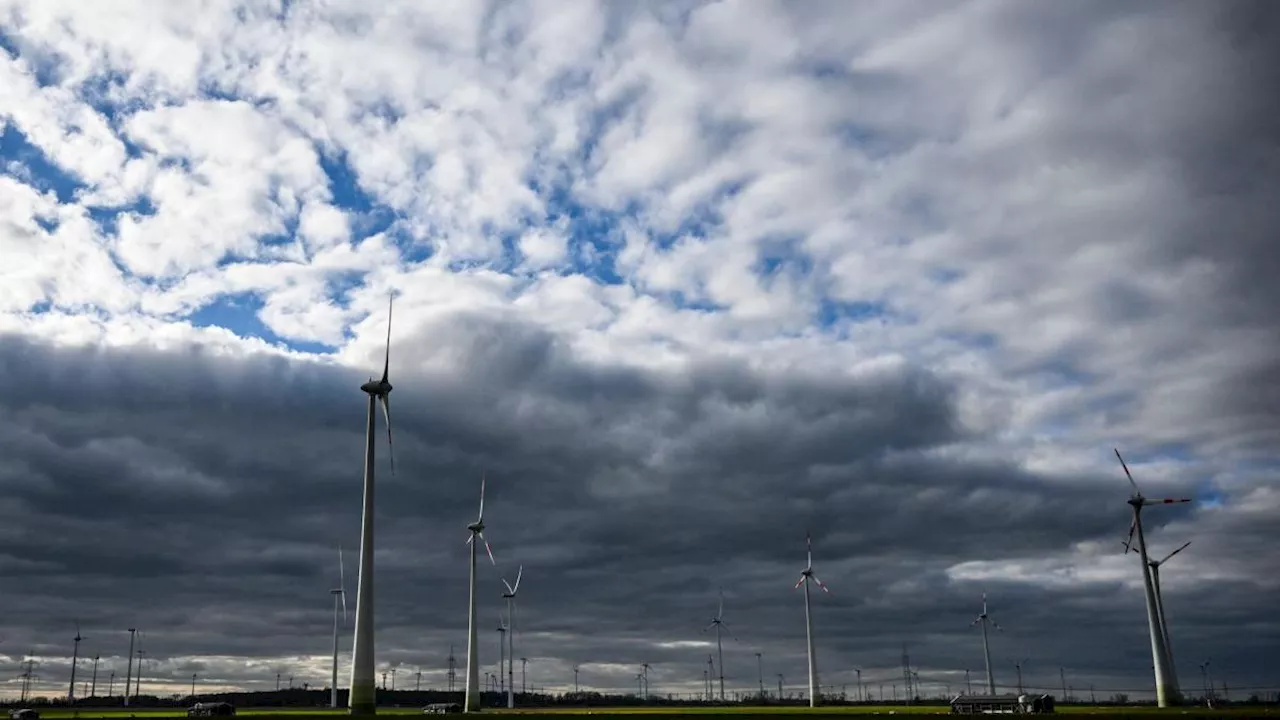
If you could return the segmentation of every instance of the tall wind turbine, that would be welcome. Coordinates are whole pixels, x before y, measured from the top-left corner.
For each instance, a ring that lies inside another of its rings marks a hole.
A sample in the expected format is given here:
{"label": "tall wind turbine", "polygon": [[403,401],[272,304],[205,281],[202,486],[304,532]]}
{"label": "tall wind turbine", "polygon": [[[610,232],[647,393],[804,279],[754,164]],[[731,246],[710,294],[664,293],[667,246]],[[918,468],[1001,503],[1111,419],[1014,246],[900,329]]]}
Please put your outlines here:
{"label": "tall wind turbine", "polygon": [[719,594],[719,602],[718,611],[709,624],[702,632],[706,632],[715,627],[718,653],[719,677],[719,694],[721,702],[725,701],[723,651],[722,648],[722,628],[727,628],[727,625],[723,622],[722,617],[724,608],[723,597],[723,591],[720,587]]}
{"label": "tall wind turbine", "polygon": [[811,536],[808,532],[806,536],[807,550],[807,563],[806,568],[802,570],[800,578],[793,589],[803,586],[804,590],[809,679],[809,707],[816,707],[818,703],[818,690],[819,686],[811,616],[810,582],[816,583],[818,587],[826,593],[831,591],[813,574],[812,551],[812,543]]}
{"label": "tall wind turbine", "polygon": [[374,624],[374,505],[375,455],[375,418],[379,402],[386,418],[391,474],[395,474],[394,456],[388,394],[393,390],[389,378],[389,357],[392,309],[392,300],[389,300],[387,337],[382,378],[363,383],[360,389],[368,395],[365,467],[363,490],[362,526],[354,639],[354,647],[349,694],[349,708],[352,715],[376,714],[376,694]]}
{"label": "tall wind turbine", "polygon": [[1162,592],[1159,571],[1160,567],[1170,559],[1190,545],[1190,540],[1160,560],[1150,560],[1146,563],[1150,569],[1155,596],[1157,614],[1164,639],[1166,653],[1171,671],[1176,671],[1176,665],[1173,658],[1166,613],[1163,604]]}
{"label": "tall wind turbine", "polygon": [[79,645],[82,640],[78,621],[75,622],[76,630],[76,634],[74,638],[73,655],[73,659],[71,667],[70,684],[68,699],[69,702],[73,703],[75,699],[75,684],[76,672],[78,664],[78,651]]}
{"label": "tall wind turbine", "polygon": [[466,686],[464,706],[464,712],[478,712],[480,708],[480,700],[478,654],[478,637],[476,621],[476,564],[477,540],[483,543],[491,563],[496,566],[491,549],[483,534],[484,526],[483,515],[485,488],[485,479],[482,474],[478,519],[466,527],[470,533],[468,537],[470,578],[469,584],[468,637],[468,648]]}
{"label": "tall wind turbine", "polygon": [[341,621],[344,626],[347,620],[347,605],[346,600],[343,555],[340,545],[338,559],[339,559],[340,581],[338,587],[330,590],[334,603],[333,654],[332,660],[331,699],[331,708],[339,708],[338,672],[340,627],[339,622],[339,605],[341,605]]}
{"label": "tall wind turbine", "polygon": [[502,581],[507,590],[503,595],[507,605],[507,655],[508,659],[507,708],[514,708],[514,684],[513,675],[514,651],[515,619],[514,614],[515,600],[522,576],[522,565],[520,565],[514,585],[510,584],[503,577]]}
{"label": "tall wind turbine", "polygon": [[1131,485],[1133,492],[1127,503],[1132,507],[1133,515],[1130,534],[1136,530],[1147,609],[1149,634],[1151,641],[1157,700],[1158,707],[1164,708],[1177,701],[1178,691],[1177,679],[1170,662],[1164,635],[1161,629],[1158,608],[1141,519],[1141,511],[1144,506],[1187,502],[1191,499],[1148,499],[1142,495],[1120,453],[1115,448],[1115,453]]}
{"label": "tall wind turbine", "polygon": [[988,615],[987,602],[986,592],[982,593],[982,612],[971,624],[971,626],[981,624],[984,655],[986,665],[988,684],[988,690],[990,695],[996,694],[989,649],[988,634],[987,625],[989,624],[997,630],[1002,632],[1002,628]]}

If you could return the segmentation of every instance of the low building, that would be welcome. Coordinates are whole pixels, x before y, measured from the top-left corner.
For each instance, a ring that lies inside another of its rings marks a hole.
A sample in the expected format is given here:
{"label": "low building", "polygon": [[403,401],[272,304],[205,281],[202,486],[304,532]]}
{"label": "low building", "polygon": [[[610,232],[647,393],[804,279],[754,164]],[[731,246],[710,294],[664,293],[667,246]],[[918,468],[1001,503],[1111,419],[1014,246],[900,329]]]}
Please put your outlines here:
{"label": "low building", "polygon": [[951,702],[951,713],[971,715],[976,714],[1037,714],[1054,712],[1054,699],[1052,695],[1027,695],[1003,694],[1001,695],[958,695]]}

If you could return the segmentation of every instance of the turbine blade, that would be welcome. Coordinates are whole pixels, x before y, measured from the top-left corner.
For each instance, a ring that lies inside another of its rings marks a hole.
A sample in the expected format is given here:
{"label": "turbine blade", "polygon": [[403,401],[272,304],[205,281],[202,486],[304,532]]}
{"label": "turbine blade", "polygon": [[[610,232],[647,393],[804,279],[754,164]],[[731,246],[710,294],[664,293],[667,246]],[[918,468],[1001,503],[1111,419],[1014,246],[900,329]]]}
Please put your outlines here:
{"label": "turbine blade", "polygon": [[982,616],[978,616],[972,623],[971,621],[971,627],[978,625],[978,623],[982,621]]}
{"label": "turbine blade", "polygon": [[392,435],[392,429],[389,406],[389,395],[384,394],[379,396],[387,424],[387,429],[389,449],[390,470],[392,475],[395,476],[395,466],[394,447]]}
{"label": "turbine blade", "polygon": [[1003,631],[1002,627],[992,619],[989,616],[988,619],[993,628],[994,628],[998,631]]}
{"label": "turbine blade", "polygon": [[516,577],[515,583],[511,591],[514,596],[518,590],[521,581],[522,575],[522,563],[518,568],[517,579]]}
{"label": "turbine blade", "polygon": [[1127,539],[1122,543],[1125,547],[1125,552],[1128,553],[1132,548],[1133,537],[1136,529],[1137,519],[1135,516],[1131,521],[1131,522]]}
{"label": "turbine blade", "polygon": [[1144,498],[1142,503],[1144,506],[1151,505],[1182,503],[1191,502],[1191,498],[1177,498],[1155,499],[1150,499]]}
{"label": "turbine blade", "polygon": [[391,333],[391,325],[394,294],[389,299],[387,336],[384,363],[384,370],[381,382],[385,383],[388,381],[389,369],[389,356]]}
{"label": "turbine blade", "polygon": [[467,538],[467,539],[464,544],[470,545],[473,541],[474,537],[474,533],[470,533]]}
{"label": "turbine blade", "polygon": [[347,622],[348,616],[346,596],[345,590],[344,588],[340,594],[341,598],[343,613],[343,620],[344,626]]}
{"label": "turbine blade", "polygon": [[479,537],[484,543],[485,548],[489,558],[492,564],[496,567],[496,560],[495,560],[489,544],[484,537],[483,533],[478,533]]}
{"label": "turbine blade", "polygon": [[1160,560],[1158,564],[1162,565],[1172,557],[1180,552],[1192,543],[1189,541],[1167,555],[1164,559]]}
{"label": "turbine blade", "polygon": [[811,576],[814,582],[826,593],[830,593],[830,591],[826,585],[818,578],[815,576]]}
{"label": "turbine blade", "polygon": [[712,621],[711,623],[702,630],[702,632],[707,632],[716,625],[716,621]]}
{"label": "turbine blade", "polygon": [[483,520],[483,514],[485,493],[486,477],[484,473],[482,473],[482,480],[480,492],[479,513],[478,518],[479,522]]}
{"label": "turbine blade", "polygon": [[812,568],[812,543],[811,534],[807,532],[806,534],[807,554],[807,567]]}
{"label": "turbine blade", "polygon": [[801,575],[799,579],[795,585],[794,584],[793,590],[799,588],[805,582],[806,576]]}
{"label": "turbine blade", "polygon": [[511,584],[506,581],[505,578],[502,578],[502,581],[507,590],[509,595],[514,595],[514,590],[511,585]]}
{"label": "turbine blade", "polygon": [[1125,462],[1117,449],[1113,448],[1114,451],[1118,459],[1121,463],[1124,471],[1133,489],[1134,495],[1139,495],[1141,494]]}

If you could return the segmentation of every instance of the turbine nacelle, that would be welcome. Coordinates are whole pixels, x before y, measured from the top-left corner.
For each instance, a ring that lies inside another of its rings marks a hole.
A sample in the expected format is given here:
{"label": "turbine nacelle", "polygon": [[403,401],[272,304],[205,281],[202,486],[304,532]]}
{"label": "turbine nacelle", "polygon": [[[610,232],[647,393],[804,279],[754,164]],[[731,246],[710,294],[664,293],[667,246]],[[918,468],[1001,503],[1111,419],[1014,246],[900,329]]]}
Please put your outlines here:
{"label": "turbine nacelle", "polygon": [[376,380],[370,379],[369,381],[361,385],[360,389],[366,393],[375,396],[382,397],[388,394],[392,391],[393,387],[386,379]]}

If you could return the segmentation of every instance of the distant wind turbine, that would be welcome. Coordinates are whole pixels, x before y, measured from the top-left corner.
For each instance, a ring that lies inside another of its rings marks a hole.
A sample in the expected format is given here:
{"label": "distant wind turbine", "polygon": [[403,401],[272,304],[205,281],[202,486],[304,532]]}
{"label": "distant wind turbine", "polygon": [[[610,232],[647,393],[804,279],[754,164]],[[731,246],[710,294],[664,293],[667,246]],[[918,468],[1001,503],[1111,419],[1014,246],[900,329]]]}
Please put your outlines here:
{"label": "distant wind turbine", "polygon": [[339,545],[338,552],[340,581],[338,587],[330,590],[334,600],[333,656],[332,663],[331,708],[339,708],[338,675],[340,626],[339,621],[339,605],[341,605],[341,621],[344,626],[347,620],[347,607],[345,589],[345,576],[342,550]]}
{"label": "distant wind turbine", "polygon": [[728,629],[722,619],[724,608],[723,589],[719,588],[719,600],[718,611],[709,624],[702,631],[706,632],[714,627],[716,635],[718,653],[719,677],[719,694],[721,702],[725,701],[724,674],[722,639],[722,628]]}
{"label": "distant wind turbine", "polygon": [[996,695],[989,648],[987,625],[989,624],[999,632],[1003,629],[990,617],[987,607],[987,597],[985,592],[982,592],[982,612],[971,624],[971,626],[981,624],[982,630],[983,647],[987,673],[989,695]]}
{"label": "distant wind turbine", "polygon": [[507,605],[507,625],[508,631],[506,635],[507,643],[507,672],[508,676],[507,691],[507,708],[514,708],[514,682],[513,678],[514,648],[514,637],[516,629],[515,622],[515,600],[522,576],[522,564],[518,569],[517,576],[514,585],[510,584],[503,577],[502,581],[507,591],[503,595]]}
{"label": "distant wind turbine", "polygon": [[[1166,653],[1171,671],[1176,668],[1172,651],[1166,613],[1163,603],[1162,591],[1159,570],[1166,562],[1189,546],[1192,542],[1188,541],[1160,560],[1148,560],[1147,564],[1150,569],[1155,597],[1157,614],[1164,639]],[[1132,552],[1138,552],[1134,548]]]}
{"label": "distant wind turbine", "polygon": [[389,395],[393,388],[389,380],[389,357],[393,298],[389,300],[387,337],[382,378],[376,381],[371,379],[359,388],[369,396],[367,417],[365,467],[363,490],[362,524],[352,667],[348,703],[352,715],[376,715],[376,691],[374,625],[374,534],[375,418],[379,402],[387,423],[390,469],[394,477],[395,471],[392,430],[389,406]]}
{"label": "distant wind turbine", "polygon": [[496,566],[492,551],[483,533],[485,527],[483,519],[485,488],[485,478],[482,474],[478,519],[467,526],[470,533],[467,540],[469,547],[469,569],[468,650],[464,712],[478,712],[480,708],[480,701],[478,651],[478,638],[476,620],[476,564],[477,540],[483,543],[491,563]]}
{"label": "distant wind turbine", "polygon": [[1152,505],[1190,502],[1190,499],[1148,499],[1142,495],[1120,453],[1115,448],[1115,454],[1120,462],[1133,491],[1127,503],[1132,507],[1133,515],[1130,531],[1130,544],[1136,531],[1138,549],[1142,563],[1141,567],[1147,608],[1149,634],[1151,642],[1156,689],[1157,705],[1164,708],[1177,701],[1178,689],[1176,674],[1171,664],[1164,634],[1160,624],[1159,613],[1141,519],[1142,507]]}
{"label": "distant wind turbine", "polygon": [[78,651],[79,645],[82,640],[78,621],[75,621],[76,630],[76,634],[74,638],[73,657],[71,668],[70,685],[68,697],[68,701],[73,703],[75,699],[75,684],[76,672],[78,664]]}
{"label": "distant wind turbine", "polygon": [[818,703],[818,694],[819,684],[812,625],[810,590],[809,586],[810,582],[816,583],[818,587],[826,593],[830,593],[828,588],[813,574],[812,549],[812,542],[811,535],[806,533],[807,551],[807,563],[806,568],[802,570],[800,580],[796,583],[795,588],[800,588],[803,584],[804,590],[809,679],[809,707],[816,707]]}

